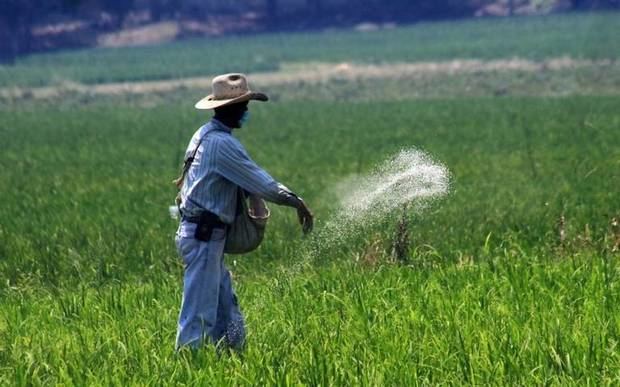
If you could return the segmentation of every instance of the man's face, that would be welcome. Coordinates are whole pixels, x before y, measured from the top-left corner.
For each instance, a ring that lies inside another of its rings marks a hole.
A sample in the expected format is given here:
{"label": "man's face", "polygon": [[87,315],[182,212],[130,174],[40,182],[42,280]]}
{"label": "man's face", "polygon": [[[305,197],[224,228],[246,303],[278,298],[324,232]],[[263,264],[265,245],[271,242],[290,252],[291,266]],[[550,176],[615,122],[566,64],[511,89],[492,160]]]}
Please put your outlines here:
{"label": "man's face", "polygon": [[246,111],[248,111],[248,101],[238,103],[224,106],[215,109],[217,116],[225,120],[230,125],[234,128],[240,128],[242,123],[240,122]]}

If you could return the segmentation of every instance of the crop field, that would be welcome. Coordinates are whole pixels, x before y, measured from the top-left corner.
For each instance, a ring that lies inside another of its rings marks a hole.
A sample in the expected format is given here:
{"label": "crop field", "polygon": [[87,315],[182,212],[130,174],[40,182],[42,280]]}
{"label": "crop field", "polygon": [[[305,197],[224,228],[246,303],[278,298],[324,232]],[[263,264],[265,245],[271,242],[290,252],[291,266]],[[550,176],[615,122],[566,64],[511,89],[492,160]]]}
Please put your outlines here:
{"label": "crop field", "polygon": [[[280,95],[270,103],[252,103],[252,121],[237,134],[255,160],[309,203],[317,218],[314,236],[302,237],[293,210],[273,206],[265,242],[253,254],[226,257],[249,329],[244,353],[218,354],[212,346],[193,353],[173,351],[181,295],[183,267],[172,242],[178,223],[167,215],[176,193],[172,183],[189,137],[210,116],[191,107],[202,94],[190,89],[154,96],[80,97],[0,107],[0,385],[306,385],[317,386],[348,385],[395,386],[449,384],[534,385],[616,385],[620,383],[620,86],[620,71],[613,65],[606,76],[568,68],[554,74],[513,72],[440,76],[430,80],[343,80],[330,84],[291,84],[267,88]],[[620,15],[611,13],[505,20],[429,24],[361,34],[270,36],[221,40],[212,48],[241,63],[261,47],[265,68],[247,62],[247,72],[277,68],[282,61],[341,60],[376,61],[368,51],[369,40],[399,37],[383,49],[386,61],[523,56],[538,60],[560,57],[615,60],[619,50],[614,34]],[[422,211],[394,211],[334,244],[322,247],[325,225],[337,215],[340,197],[334,188],[351,176],[363,174],[401,149],[420,148],[451,170],[451,192]],[[64,53],[28,58],[14,68],[0,70],[0,85],[22,86],[43,85],[47,73],[69,71],[74,80],[85,83],[195,75],[192,65],[127,70],[129,51],[105,50],[93,53]],[[137,62],[193,50],[203,43],[194,42],[133,50]],[[408,255],[395,259],[391,253],[401,219],[408,222]],[[72,73],[71,67],[95,56],[120,66]],[[231,70],[224,59],[200,74]],[[298,42],[330,38],[330,44],[299,47]],[[423,39],[442,30],[447,41]],[[585,95],[575,87],[585,76],[588,86]],[[406,90],[418,87],[429,92],[426,98]],[[497,36],[510,32],[506,45]],[[278,52],[273,41],[285,40]],[[471,45],[458,46],[458,36]],[[541,84],[561,89],[552,93]],[[486,36],[473,44],[471,36]]]}
{"label": "crop field", "polygon": [[274,34],[266,36],[192,40],[155,47],[134,47],[110,49],[97,49],[47,55],[35,55],[21,59],[16,67],[0,66],[0,87],[38,86],[71,82],[94,83],[160,79],[212,75],[229,71],[230,63],[242,62],[246,72],[252,72],[278,69],[284,64],[310,61],[380,63],[390,62],[442,60],[457,58],[491,59],[517,56],[530,59],[540,59],[566,55],[574,58],[615,59],[620,55],[620,41],[616,38],[619,22],[617,13],[593,13],[577,15],[554,15],[541,17],[432,23],[421,23],[411,27],[403,27],[360,34],[349,30],[339,30],[320,33]]}

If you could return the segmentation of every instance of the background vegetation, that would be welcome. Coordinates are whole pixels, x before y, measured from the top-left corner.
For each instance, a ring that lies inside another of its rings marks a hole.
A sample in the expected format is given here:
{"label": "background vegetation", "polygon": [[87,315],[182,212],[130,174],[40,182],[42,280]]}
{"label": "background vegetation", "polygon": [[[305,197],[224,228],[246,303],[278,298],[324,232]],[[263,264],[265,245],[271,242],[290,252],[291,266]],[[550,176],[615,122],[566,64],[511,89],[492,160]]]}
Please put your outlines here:
{"label": "background vegetation", "polygon": [[338,26],[351,26],[361,23],[409,23],[428,20],[463,18],[475,16],[511,16],[515,14],[542,14],[559,11],[597,9],[612,9],[620,7],[619,0],[398,0],[385,1],[373,0],[133,0],[47,0],[43,2],[32,0],[0,0],[0,63],[12,64],[17,57],[35,52],[81,47],[99,46],[101,35],[168,21],[180,25],[181,30],[175,37],[182,38],[193,35],[216,35],[243,34],[278,30],[283,31],[315,29]]}
{"label": "background vegetation", "polygon": [[15,67],[0,66],[0,86],[27,86],[60,85],[68,82],[95,83],[163,79],[209,75],[229,71],[232,62],[239,71],[254,72],[279,69],[287,64],[314,61],[338,63],[345,62],[378,64],[411,61],[427,61],[457,59],[509,59],[515,57],[536,60],[566,56],[578,59],[616,59],[620,52],[620,42],[615,36],[619,18],[618,13],[594,13],[511,19],[492,19],[456,22],[422,23],[415,26],[364,33],[349,31],[333,31],[320,33],[270,34],[252,37],[234,37],[219,39],[197,39],[154,47],[132,47],[109,49],[97,49],[53,54],[35,55],[18,60]]}

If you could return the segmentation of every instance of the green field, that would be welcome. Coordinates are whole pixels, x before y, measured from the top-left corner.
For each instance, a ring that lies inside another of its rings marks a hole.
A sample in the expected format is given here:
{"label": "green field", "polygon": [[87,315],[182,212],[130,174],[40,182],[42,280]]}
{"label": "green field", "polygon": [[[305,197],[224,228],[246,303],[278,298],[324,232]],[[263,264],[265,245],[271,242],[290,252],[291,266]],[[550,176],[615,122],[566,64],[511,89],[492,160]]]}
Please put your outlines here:
{"label": "green field", "polygon": [[[177,225],[166,212],[176,194],[170,181],[177,175],[181,154],[191,134],[209,116],[194,110],[190,93],[161,96],[147,104],[128,102],[129,97],[25,104],[0,109],[0,278],[0,385],[347,385],[488,384],[617,385],[620,381],[620,311],[620,226],[614,225],[620,218],[620,94],[605,90],[605,77],[586,94],[547,97],[535,87],[522,95],[449,93],[459,78],[444,77],[442,92],[424,100],[413,94],[394,94],[374,81],[303,87],[283,86],[283,97],[272,103],[252,105],[252,122],[237,134],[255,160],[306,199],[317,217],[315,238],[302,238],[293,211],[276,207],[261,249],[247,256],[227,257],[249,328],[245,354],[218,356],[210,346],[199,352],[175,354],[173,345],[181,293],[182,267],[172,239]],[[334,39],[359,61],[373,61],[367,40],[383,36],[423,36],[445,30],[446,40],[430,40],[421,51],[392,51],[390,61],[472,56],[483,58],[512,56],[613,58],[619,45],[608,27],[589,29],[594,20],[618,20],[614,14],[507,20],[420,25],[368,35],[348,33],[224,39],[216,44],[253,53],[257,46],[277,52],[273,39]],[[332,188],[347,177],[372,170],[375,165],[401,149],[413,147],[424,150],[451,169],[452,192],[421,213],[409,213],[411,249],[405,262],[393,262],[389,253],[400,213],[395,213],[315,255],[307,255],[308,245],[321,246],[320,232],[339,208]],[[285,60],[341,60],[328,45],[302,50],[291,43],[276,55]],[[30,58],[10,71],[23,71],[30,85],[42,74],[61,67],[28,69],[28,60],[62,61],[92,52]],[[498,49],[493,37],[530,22],[541,30]],[[565,30],[573,27],[601,35],[589,42],[545,30],[548,19]],[[135,51],[140,60],[199,44],[194,42]],[[458,51],[450,50],[456,36],[468,37],[476,31],[490,38]],[[76,75],[81,82],[126,79],[125,70],[111,71],[102,78],[88,78],[92,75]],[[126,56],[116,50],[97,52],[123,69]],[[144,78],[169,76],[173,74],[145,69]],[[277,68],[279,61],[269,57],[266,68]],[[581,76],[577,71],[565,75],[574,80]]]}
{"label": "green field", "polygon": [[231,62],[243,73],[278,69],[283,63],[312,61],[378,63],[405,61],[428,61],[464,58],[486,59],[519,57],[538,60],[551,57],[568,56],[576,58],[615,59],[620,55],[620,42],[616,37],[620,19],[620,13],[603,13],[556,15],[540,17],[501,19],[484,19],[473,21],[430,23],[421,23],[414,26],[363,33],[346,30],[327,31],[322,33],[273,34],[254,37],[236,37],[178,42],[158,47],[135,47],[112,49],[98,49],[51,54],[35,55],[21,59],[15,67],[0,66],[0,87],[17,86],[37,86],[70,82],[92,83],[145,80],[211,75],[230,71]]}

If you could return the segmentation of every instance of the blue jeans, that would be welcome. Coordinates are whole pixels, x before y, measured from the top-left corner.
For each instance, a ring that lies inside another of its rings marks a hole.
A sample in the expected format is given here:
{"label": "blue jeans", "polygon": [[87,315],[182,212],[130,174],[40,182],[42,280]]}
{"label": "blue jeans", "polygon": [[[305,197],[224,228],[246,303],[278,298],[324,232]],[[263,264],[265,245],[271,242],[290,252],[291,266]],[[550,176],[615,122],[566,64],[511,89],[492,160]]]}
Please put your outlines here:
{"label": "blue jeans", "polygon": [[202,242],[194,238],[195,223],[182,222],[180,226],[175,239],[178,251],[184,262],[184,280],[182,304],[179,317],[176,344],[177,350],[185,345],[196,349],[208,341],[217,344],[222,343],[234,349],[241,349],[245,339],[245,328],[244,319],[239,309],[237,299],[233,289],[230,273],[224,265],[224,249],[226,234],[225,229],[214,229],[211,240],[207,242]]}

